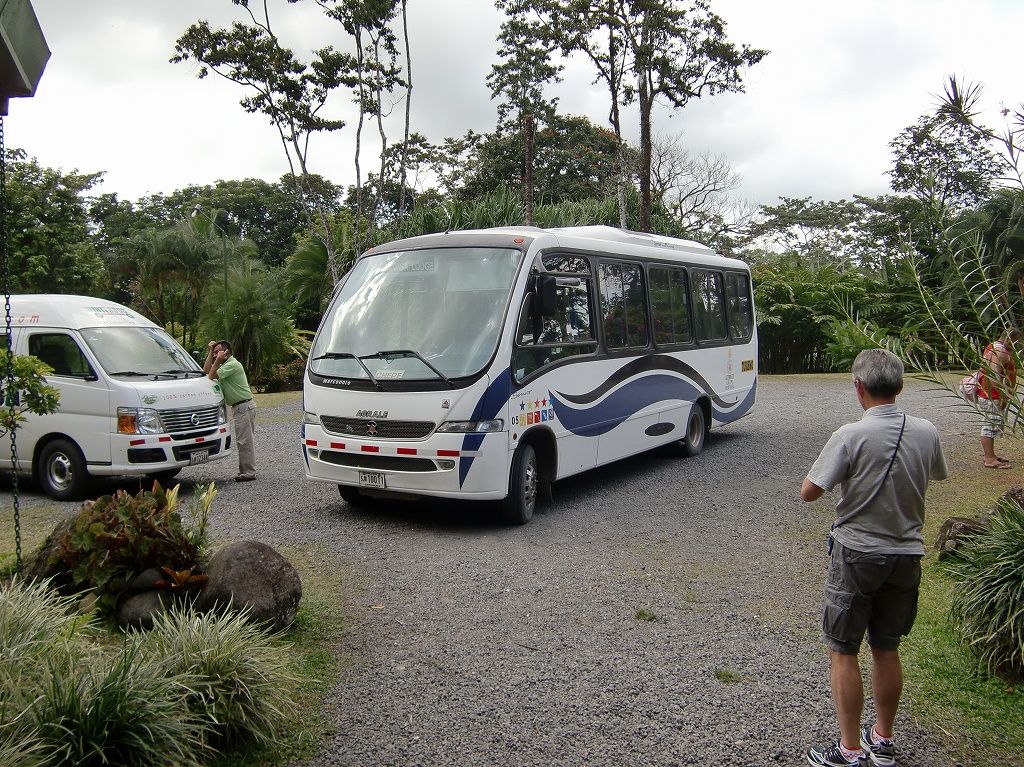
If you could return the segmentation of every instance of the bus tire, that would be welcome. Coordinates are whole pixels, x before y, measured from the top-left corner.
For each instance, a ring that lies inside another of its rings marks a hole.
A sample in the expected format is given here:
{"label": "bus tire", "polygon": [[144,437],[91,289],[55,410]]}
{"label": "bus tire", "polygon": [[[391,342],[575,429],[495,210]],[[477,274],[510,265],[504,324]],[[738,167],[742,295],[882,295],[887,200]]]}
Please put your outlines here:
{"label": "bus tire", "polygon": [[89,477],[83,455],[75,443],[65,439],[54,439],[41,450],[37,459],[36,472],[37,480],[47,496],[59,501],[69,501],[82,499],[89,484]]}
{"label": "bus tire", "polygon": [[681,453],[688,458],[700,454],[704,446],[707,431],[706,427],[704,410],[700,403],[693,403],[687,418],[685,436],[678,443]]}
{"label": "bus tire", "polygon": [[504,523],[510,525],[523,525],[533,517],[538,498],[541,494],[542,479],[535,449],[529,444],[520,444],[513,457],[510,473],[509,491],[501,506],[501,518]]}
{"label": "bus tire", "polygon": [[166,483],[175,478],[180,472],[182,467],[169,469],[155,472],[149,472],[146,476],[150,479],[161,484],[161,486],[166,487]]}
{"label": "bus tire", "polygon": [[370,497],[363,494],[356,488],[352,486],[339,484],[338,486],[339,494],[344,501],[351,506],[358,507],[369,505],[372,501]]}

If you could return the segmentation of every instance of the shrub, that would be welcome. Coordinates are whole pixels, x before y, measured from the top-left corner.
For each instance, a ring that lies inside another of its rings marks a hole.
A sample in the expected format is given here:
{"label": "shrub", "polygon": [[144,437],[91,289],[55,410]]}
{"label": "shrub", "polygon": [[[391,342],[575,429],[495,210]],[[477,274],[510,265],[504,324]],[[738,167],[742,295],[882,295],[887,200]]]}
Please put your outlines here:
{"label": "shrub", "polygon": [[132,639],[147,655],[164,662],[173,673],[190,678],[187,704],[193,714],[206,722],[217,745],[243,741],[262,743],[272,742],[293,714],[295,706],[291,693],[296,681],[287,672],[289,646],[248,620],[244,611],[240,613],[215,612],[199,613],[189,605],[155,616],[153,629],[145,633],[133,633]]}
{"label": "shrub", "polygon": [[207,546],[207,518],[216,490],[210,484],[191,508],[191,524],[186,524],[178,511],[178,486],[168,491],[155,482],[153,489],[133,495],[122,490],[84,505],[60,552],[59,559],[70,570],[73,581],[78,587],[96,589],[98,609],[104,613],[112,612],[120,594],[137,574],[149,568],[165,569],[179,573],[201,569],[205,561]]}
{"label": "shrub", "polygon": [[306,363],[304,359],[295,359],[285,363],[273,365],[267,378],[262,383],[265,391],[270,393],[301,390],[303,383]]}
{"label": "shrub", "polygon": [[989,529],[967,540],[958,552],[958,558],[949,565],[949,570],[957,582],[950,614],[959,637],[977,654],[980,664],[990,673],[1017,679],[1024,679],[1024,507],[1018,498],[1008,494],[998,501]]}
{"label": "shrub", "polygon": [[200,764],[199,757],[204,751],[203,723],[195,718],[185,703],[189,679],[169,667],[168,663],[145,658],[130,644],[110,662],[89,664],[49,673],[49,681],[31,706],[31,714],[44,758],[50,763],[64,765],[180,765],[187,767]]}

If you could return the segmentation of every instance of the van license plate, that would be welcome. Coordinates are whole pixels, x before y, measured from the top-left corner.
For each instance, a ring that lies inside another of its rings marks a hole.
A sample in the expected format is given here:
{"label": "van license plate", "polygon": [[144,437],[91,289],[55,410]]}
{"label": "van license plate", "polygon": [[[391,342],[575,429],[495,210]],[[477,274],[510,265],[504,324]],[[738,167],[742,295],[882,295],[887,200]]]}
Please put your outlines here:
{"label": "van license plate", "polygon": [[359,471],[359,486],[382,489],[386,489],[385,474],[380,472],[373,472]]}
{"label": "van license plate", "polygon": [[204,450],[200,451],[195,451],[190,454],[190,465],[194,465],[206,463],[209,457],[209,450]]}

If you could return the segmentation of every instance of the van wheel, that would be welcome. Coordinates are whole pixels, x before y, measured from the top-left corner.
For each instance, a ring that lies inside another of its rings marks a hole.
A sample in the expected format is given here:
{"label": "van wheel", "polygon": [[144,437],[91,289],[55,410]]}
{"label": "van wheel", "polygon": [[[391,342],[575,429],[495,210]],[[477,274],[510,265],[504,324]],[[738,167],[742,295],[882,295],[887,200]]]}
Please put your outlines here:
{"label": "van wheel", "polygon": [[703,450],[706,434],[706,428],[704,411],[699,403],[694,403],[691,407],[687,420],[685,436],[676,443],[680,452],[685,456],[690,457],[698,455]]}
{"label": "van wheel", "polygon": [[181,471],[181,467],[161,471],[148,473],[146,476],[150,479],[160,483],[162,486],[166,487],[166,483],[175,478]]}
{"label": "van wheel", "polygon": [[48,443],[40,453],[36,469],[37,479],[43,490],[50,497],[60,501],[78,500],[84,496],[89,480],[84,458],[79,448],[71,440],[57,439]]}
{"label": "van wheel", "polygon": [[509,492],[506,498],[502,501],[501,516],[503,522],[510,525],[523,525],[532,518],[538,498],[542,493],[542,480],[535,450],[530,444],[521,444],[515,452],[510,473]]}

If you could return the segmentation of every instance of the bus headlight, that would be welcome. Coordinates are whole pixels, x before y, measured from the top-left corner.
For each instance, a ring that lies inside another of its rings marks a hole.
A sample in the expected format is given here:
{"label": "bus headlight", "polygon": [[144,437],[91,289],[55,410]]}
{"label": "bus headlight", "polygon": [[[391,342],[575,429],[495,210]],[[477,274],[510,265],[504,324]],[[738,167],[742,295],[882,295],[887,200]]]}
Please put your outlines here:
{"label": "bus headlight", "polygon": [[439,425],[437,429],[437,433],[484,433],[499,432],[503,430],[503,419],[492,419],[494,420],[476,421],[455,421],[445,422]]}
{"label": "bus headlight", "polygon": [[133,408],[119,407],[117,411],[118,427],[118,433],[131,434],[159,434],[165,432],[158,411],[147,408]]}
{"label": "bus headlight", "polygon": [[303,411],[303,423],[309,424],[320,425],[319,417],[315,414],[307,411]]}

